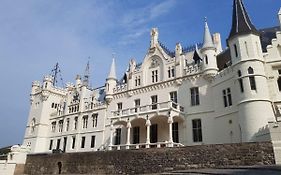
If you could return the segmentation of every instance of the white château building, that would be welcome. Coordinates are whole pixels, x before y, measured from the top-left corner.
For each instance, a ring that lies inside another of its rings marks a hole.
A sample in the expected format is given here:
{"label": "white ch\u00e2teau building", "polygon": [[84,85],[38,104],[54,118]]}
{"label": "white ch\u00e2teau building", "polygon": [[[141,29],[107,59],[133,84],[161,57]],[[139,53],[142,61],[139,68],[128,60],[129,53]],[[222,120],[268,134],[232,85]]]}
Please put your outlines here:
{"label": "white ch\u00e2teau building", "polygon": [[[75,84],[68,83],[66,88],[54,87],[54,76],[45,76],[42,83],[36,81],[32,83],[31,98],[31,106],[23,144],[31,149],[31,153],[51,152],[59,149],[65,152],[76,152],[106,150],[135,149],[158,147],[170,147],[188,145],[266,141],[271,140],[268,123],[280,120],[281,94],[281,32],[279,27],[269,29],[257,30],[250,20],[243,4],[242,0],[234,0],[232,26],[227,42],[228,48],[223,50],[221,44],[220,33],[211,34],[207,22],[205,22],[204,43],[185,48],[178,43],[175,47],[175,51],[168,50],[158,39],[159,34],[156,28],[152,29],[149,49],[142,63],[138,65],[134,59],[130,60],[128,69],[121,80],[117,79],[115,71],[115,60],[113,59],[109,73],[104,86],[99,88],[90,88],[87,75],[83,77],[77,76]],[[273,31],[274,35],[268,38],[268,34]],[[281,9],[278,15],[281,24]]]}

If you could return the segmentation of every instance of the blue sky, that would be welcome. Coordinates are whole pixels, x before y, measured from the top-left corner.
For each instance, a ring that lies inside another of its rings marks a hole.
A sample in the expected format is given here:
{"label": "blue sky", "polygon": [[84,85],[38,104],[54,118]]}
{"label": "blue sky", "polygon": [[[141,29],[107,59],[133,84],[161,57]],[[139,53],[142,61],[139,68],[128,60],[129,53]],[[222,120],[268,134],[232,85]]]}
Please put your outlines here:
{"label": "blue sky", "polygon": [[[41,80],[45,74],[49,74],[55,63],[59,61],[64,82],[73,82],[76,74],[83,74],[87,61],[90,56],[91,82],[95,87],[104,85],[104,81],[108,73],[113,53],[115,53],[118,77],[126,70],[130,58],[135,58],[139,63],[143,59],[149,46],[149,32],[152,27],[159,27],[159,40],[172,50],[175,48],[175,43],[180,42],[184,47],[197,43],[202,42],[203,34],[204,17],[207,17],[211,32],[221,32],[223,44],[230,31],[232,14],[232,0],[122,0],[47,0],[0,0],[0,71],[1,75],[0,96],[0,147],[13,144],[22,143],[29,110],[29,97],[32,80]],[[281,5],[281,0],[244,0],[247,9],[254,24],[259,28],[278,26],[277,13]]]}

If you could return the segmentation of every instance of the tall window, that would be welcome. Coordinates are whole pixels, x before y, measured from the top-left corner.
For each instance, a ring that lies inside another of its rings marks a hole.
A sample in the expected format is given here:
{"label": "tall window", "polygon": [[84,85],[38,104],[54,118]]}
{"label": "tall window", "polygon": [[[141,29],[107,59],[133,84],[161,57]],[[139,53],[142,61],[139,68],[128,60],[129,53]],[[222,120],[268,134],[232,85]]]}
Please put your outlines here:
{"label": "tall window", "polygon": [[133,127],[133,144],[136,144],[140,143],[140,127]]}
{"label": "tall window", "polygon": [[248,70],[248,74],[252,75],[250,77],[249,75],[249,79],[251,90],[256,90],[257,89],[256,86],[255,77],[253,75],[250,74],[254,74],[254,71],[252,67],[249,67]]}
{"label": "tall window", "polygon": [[53,144],[53,140],[50,140],[49,149],[50,150],[52,150]]}
{"label": "tall window", "polygon": [[81,138],[81,148],[85,148],[85,141],[86,137],[84,136],[82,137]]}
{"label": "tall window", "polygon": [[154,83],[158,82],[158,70],[153,70],[152,73],[152,83]]}
{"label": "tall window", "polygon": [[152,110],[157,109],[157,105],[158,101],[157,95],[153,95],[155,96],[151,96],[151,98]]}
{"label": "tall window", "polygon": [[77,130],[78,121],[78,117],[75,117],[74,120],[74,130]]}
{"label": "tall window", "polygon": [[231,90],[230,88],[225,89],[227,90],[223,90],[223,95],[224,105],[225,107],[232,106],[232,103]]}
{"label": "tall window", "polygon": [[83,116],[83,123],[82,128],[86,129],[88,124],[88,116]]}
{"label": "tall window", "polygon": [[179,143],[179,131],[178,122],[174,122],[173,124],[172,122],[172,132],[173,142],[178,143]]}
{"label": "tall window", "polygon": [[[280,92],[281,90],[281,70],[278,70],[279,77],[278,78],[277,82],[279,90]],[[281,50],[281,47],[280,48]],[[280,56],[281,56],[281,55],[280,54]]]}
{"label": "tall window", "polygon": [[59,127],[58,132],[62,132],[63,130],[63,120],[60,120],[59,123]]}
{"label": "tall window", "polygon": [[244,91],[243,80],[241,76],[242,76],[242,74],[240,70],[238,70],[238,75],[239,79],[238,80],[240,88],[240,90],[243,94]]}
{"label": "tall window", "polygon": [[121,128],[117,128],[116,131],[115,141],[115,145],[120,145],[121,143]]}
{"label": "tall window", "polygon": [[176,77],[175,76],[175,70],[174,66],[170,66],[168,69],[168,78]]}
{"label": "tall window", "polygon": [[238,56],[238,49],[236,44],[234,44],[234,50],[236,59]]}
{"label": "tall window", "polygon": [[94,148],[95,146],[95,138],[94,134],[91,138],[91,148]]}
{"label": "tall window", "polygon": [[52,122],[51,127],[51,131],[54,132],[56,131],[56,122],[54,122],[56,121]]}
{"label": "tall window", "polygon": [[249,57],[249,52],[247,42],[245,40],[245,47],[247,56]]}
{"label": "tall window", "polygon": [[200,104],[199,95],[199,88],[197,87],[192,88],[190,89],[191,97],[191,106],[195,106]]}
{"label": "tall window", "polygon": [[30,125],[30,133],[33,133],[35,130],[35,118],[33,118]]}
{"label": "tall window", "polygon": [[136,76],[135,79],[135,86],[140,86],[140,76]]}
{"label": "tall window", "polygon": [[172,91],[174,92],[170,92],[170,100],[175,103],[177,103],[178,102],[177,97],[177,91]]}
{"label": "tall window", "polygon": [[74,135],[72,138],[72,149],[76,148],[75,147],[75,144],[76,138]]}
{"label": "tall window", "polygon": [[192,120],[193,136],[193,141],[196,142],[202,142],[202,132],[201,119],[194,119],[196,120]]}
{"label": "tall window", "polygon": [[120,111],[122,110],[122,103],[117,103],[117,110]]}
{"label": "tall window", "polygon": [[208,57],[209,56],[205,55],[205,63],[208,64]]}
{"label": "tall window", "polygon": [[57,139],[57,144],[56,148],[57,150],[60,149],[60,143],[61,139]]}
{"label": "tall window", "polygon": [[138,112],[138,110],[140,106],[140,99],[137,99],[133,102],[135,102],[135,112]]}
{"label": "tall window", "polygon": [[68,131],[69,130],[70,120],[68,117],[66,120],[66,131]]}
{"label": "tall window", "polygon": [[96,128],[97,127],[98,119],[98,114],[96,113],[92,115],[92,118],[93,128]]}

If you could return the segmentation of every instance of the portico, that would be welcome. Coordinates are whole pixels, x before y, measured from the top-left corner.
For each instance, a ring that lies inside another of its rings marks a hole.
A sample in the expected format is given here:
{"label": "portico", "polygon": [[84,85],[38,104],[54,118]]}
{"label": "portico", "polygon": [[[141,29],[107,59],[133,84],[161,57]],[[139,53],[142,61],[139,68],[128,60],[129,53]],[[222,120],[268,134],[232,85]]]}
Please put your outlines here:
{"label": "portico", "polygon": [[135,117],[127,118],[127,120],[111,120],[111,126],[110,143],[108,147],[109,150],[132,149],[147,148],[173,147],[176,146],[182,146],[181,141],[182,136],[183,132],[184,118],[181,116],[171,116],[169,111],[168,115],[156,115],[158,114],[147,115],[144,117]]}

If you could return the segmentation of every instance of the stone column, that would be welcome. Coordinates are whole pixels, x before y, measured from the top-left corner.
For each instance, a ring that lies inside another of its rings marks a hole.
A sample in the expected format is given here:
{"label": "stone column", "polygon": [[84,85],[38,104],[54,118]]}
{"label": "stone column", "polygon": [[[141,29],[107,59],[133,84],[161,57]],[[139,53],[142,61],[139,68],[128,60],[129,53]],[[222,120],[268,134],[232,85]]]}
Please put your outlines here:
{"label": "stone column", "polygon": [[127,123],[127,136],[126,149],[129,149],[130,143],[130,136],[131,124],[129,120]]}
{"label": "stone column", "polygon": [[170,115],[168,119],[169,129],[169,147],[173,147],[173,142],[172,129],[173,119]]}
{"label": "stone column", "polygon": [[113,125],[111,120],[110,131],[110,141],[108,150],[112,150],[113,140],[113,129],[114,131]]}
{"label": "stone column", "polygon": [[151,124],[150,120],[147,119],[146,122],[147,131],[146,144],[146,148],[150,148],[150,144],[149,146],[150,142],[150,128]]}

